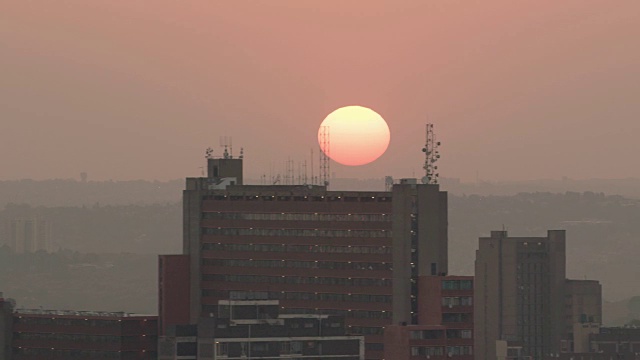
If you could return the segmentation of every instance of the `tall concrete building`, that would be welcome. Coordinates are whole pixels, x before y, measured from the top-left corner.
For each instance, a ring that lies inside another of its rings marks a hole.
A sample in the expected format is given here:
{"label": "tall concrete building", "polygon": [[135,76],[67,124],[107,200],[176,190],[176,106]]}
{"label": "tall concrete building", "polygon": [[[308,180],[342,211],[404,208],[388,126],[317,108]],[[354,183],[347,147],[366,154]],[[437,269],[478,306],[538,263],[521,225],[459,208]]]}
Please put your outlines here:
{"label": "tall concrete building", "polygon": [[520,349],[523,355],[533,359],[540,359],[551,353],[559,353],[561,341],[566,335],[565,284],[566,275],[565,258],[565,232],[561,230],[550,230],[546,237],[509,237],[506,231],[492,231],[490,237],[479,238],[479,248],[476,253],[475,274],[475,301],[474,305],[475,321],[474,328],[475,358],[481,360],[496,360],[496,342],[501,340]]}
{"label": "tall concrete building", "polygon": [[591,323],[602,324],[602,286],[597,280],[566,280],[566,309],[567,307],[566,321],[567,331],[572,331],[574,324],[581,323]]}
{"label": "tall concrete building", "polygon": [[[328,191],[325,186],[309,185],[283,185],[261,186],[243,184],[242,159],[208,159],[208,177],[187,179],[184,195],[184,219],[183,256],[189,265],[187,270],[179,260],[167,261],[159,279],[181,270],[189,280],[189,294],[159,301],[174,304],[169,312],[187,307],[190,324],[197,324],[201,317],[217,317],[219,300],[279,300],[283,313],[309,313],[345,316],[348,334],[365,335],[367,359],[383,359],[383,330],[386,325],[417,323],[419,318],[418,299],[421,291],[418,282],[420,276],[444,275],[448,272],[447,255],[447,194],[436,185],[420,185],[413,179],[403,180],[386,192],[344,191]],[[179,282],[165,281],[160,297],[179,291]],[[166,325],[179,325],[180,315],[169,321],[159,320]],[[169,267],[176,263],[176,271]]]}
{"label": "tall concrete building", "polygon": [[8,244],[13,248],[16,253],[26,253],[38,251],[51,251],[51,239],[52,227],[51,222],[43,219],[35,218],[20,218],[11,220],[8,225]]}

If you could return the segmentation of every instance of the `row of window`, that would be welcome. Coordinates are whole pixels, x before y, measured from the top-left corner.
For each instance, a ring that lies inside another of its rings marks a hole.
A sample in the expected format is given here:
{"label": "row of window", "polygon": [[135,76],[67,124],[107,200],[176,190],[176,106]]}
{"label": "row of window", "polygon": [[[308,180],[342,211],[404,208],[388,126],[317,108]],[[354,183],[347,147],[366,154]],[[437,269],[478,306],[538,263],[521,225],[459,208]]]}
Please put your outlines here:
{"label": "row of window", "polygon": [[445,323],[469,323],[473,321],[473,319],[472,314],[468,313],[443,313],[442,316],[442,322]]}
{"label": "row of window", "polygon": [[472,330],[464,329],[448,329],[444,330],[418,330],[410,331],[410,339],[440,339],[444,338],[445,334],[447,339],[455,339],[453,338],[462,339],[472,339]]}
{"label": "row of window", "polygon": [[383,230],[342,230],[320,229],[276,229],[254,228],[203,228],[201,233],[208,235],[233,236],[284,236],[307,237],[353,237],[376,238],[387,238],[392,236],[391,231]]}
{"label": "row of window", "polygon": [[[284,355],[301,355],[305,352],[309,351],[313,352],[322,353],[323,341],[286,341],[276,342],[278,341],[260,342],[253,341],[249,342],[243,342],[239,343],[240,347],[239,352],[240,357],[246,357],[252,354],[261,357],[260,355],[266,353]],[[230,344],[236,344],[238,343],[216,342],[216,355],[226,357],[231,355],[230,350]]]}
{"label": "row of window", "polygon": [[445,290],[469,290],[473,289],[473,284],[472,280],[443,280],[442,283],[442,289]]}
{"label": "row of window", "polygon": [[202,219],[235,220],[256,220],[279,221],[321,221],[325,222],[332,221],[347,221],[372,222],[391,221],[391,216],[386,214],[339,214],[317,213],[252,213],[230,212],[202,212]]}
{"label": "row of window", "polygon": [[473,305],[473,298],[471,297],[442,297],[442,306],[469,306]]}
{"label": "row of window", "polygon": [[291,284],[333,285],[352,286],[391,286],[391,279],[363,278],[348,278],[326,277],[307,277],[285,276],[244,275],[214,274],[204,274],[202,279],[206,281],[219,281],[230,282],[253,283]]}
{"label": "row of window", "polygon": [[19,317],[13,320],[17,323],[33,325],[45,325],[68,326],[80,326],[103,327],[114,327],[120,324],[118,320],[82,319],[58,318],[25,317]]}
{"label": "row of window", "polygon": [[14,333],[14,339],[35,340],[62,341],[74,341],[88,343],[119,343],[122,338],[118,336],[100,335],[63,334],[57,333]]}
{"label": "row of window", "polygon": [[373,327],[353,326],[349,326],[348,332],[351,334],[358,335],[383,335],[384,331],[384,327]]}
{"label": "row of window", "polygon": [[121,359],[122,355],[119,351],[101,351],[79,350],[58,350],[50,349],[28,348],[22,348],[18,350],[18,354],[30,356],[37,356],[43,359],[56,357],[62,359],[75,359],[77,358],[82,359]]}
{"label": "row of window", "polygon": [[212,195],[203,197],[204,200],[214,200],[221,201],[225,200],[234,201],[255,201],[259,200],[268,201],[328,201],[361,202],[390,202],[392,197],[384,196],[359,197],[349,196],[316,196],[318,195],[310,196],[303,195],[293,196],[283,196],[261,195]]}
{"label": "row of window", "polygon": [[278,260],[224,259],[203,259],[201,264],[211,266],[236,267],[280,268],[303,268],[326,269],[353,270],[392,270],[392,263],[354,262],[315,261]]}
{"label": "row of window", "polygon": [[[348,294],[328,293],[291,292],[269,292],[268,298],[272,300],[305,300],[316,301],[359,302],[368,302],[391,303],[391,296],[387,295]],[[211,296],[218,296],[222,293],[218,290],[208,289],[202,289],[202,296],[206,297]]]}
{"label": "row of window", "polygon": [[201,250],[228,251],[263,252],[292,252],[315,253],[342,253],[365,254],[391,254],[392,247],[380,246],[342,246],[320,245],[296,245],[274,244],[231,244],[209,243],[204,243]]}
{"label": "row of window", "polygon": [[441,346],[415,346],[411,348],[411,356],[441,356],[446,355],[450,356],[459,355],[473,355],[472,346],[447,346],[446,348]]}
{"label": "row of window", "polygon": [[291,314],[312,314],[333,315],[342,316],[346,318],[356,318],[379,319],[388,319],[392,317],[392,311],[377,311],[355,310],[324,309],[320,309],[296,308],[288,308],[286,309],[282,309],[280,313]]}

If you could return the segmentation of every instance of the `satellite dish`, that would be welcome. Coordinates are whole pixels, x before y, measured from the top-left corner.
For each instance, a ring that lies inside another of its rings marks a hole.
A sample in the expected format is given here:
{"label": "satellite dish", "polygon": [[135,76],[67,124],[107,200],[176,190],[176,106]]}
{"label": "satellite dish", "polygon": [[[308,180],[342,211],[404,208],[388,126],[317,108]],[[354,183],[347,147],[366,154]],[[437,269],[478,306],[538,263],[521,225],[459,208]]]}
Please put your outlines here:
{"label": "satellite dish", "polygon": [[429,180],[427,176],[423,176],[421,180],[423,184],[428,184]]}

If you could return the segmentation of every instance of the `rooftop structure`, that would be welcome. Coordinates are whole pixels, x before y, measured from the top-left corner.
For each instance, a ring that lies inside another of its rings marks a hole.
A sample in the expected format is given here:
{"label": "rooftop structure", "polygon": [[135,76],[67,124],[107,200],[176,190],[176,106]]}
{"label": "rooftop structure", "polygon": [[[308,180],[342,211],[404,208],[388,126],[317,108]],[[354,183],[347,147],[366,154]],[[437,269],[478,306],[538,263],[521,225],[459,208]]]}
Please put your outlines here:
{"label": "rooftop structure", "polygon": [[159,343],[159,360],[167,360],[264,359],[293,359],[316,360],[325,359],[348,360],[364,360],[364,336],[346,336],[344,318],[339,316],[302,314],[281,314],[278,300],[221,300],[218,305],[219,309],[217,318],[201,318],[197,324],[189,325],[177,325],[168,327],[165,336],[161,337]]}

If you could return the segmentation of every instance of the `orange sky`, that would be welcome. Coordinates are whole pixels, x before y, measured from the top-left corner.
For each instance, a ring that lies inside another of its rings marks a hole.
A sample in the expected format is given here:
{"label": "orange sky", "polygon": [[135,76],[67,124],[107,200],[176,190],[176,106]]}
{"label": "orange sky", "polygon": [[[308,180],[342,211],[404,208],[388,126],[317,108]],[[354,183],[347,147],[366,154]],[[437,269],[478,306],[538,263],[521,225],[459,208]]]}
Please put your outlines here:
{"label": "orange sky", "polygon": [[207,145],[218,149],[219,135],[232,136],[236,152],[244,145],[249,178],[283,166],[286,158],[302,161],[315,146],[318,127],[325,116],[339,106],[357,104],[374,109],[388,121],[392,136],[388,151],[379,160],[362,167],[331,166],[339,177],[421,176],[423,132],[425,122],[433,122],[442,144],[441,176],[474,180],[477,170],[482,179],[497,180],[552,178],[607,178],[640,177],[638,162],[640,124],[640,1],[601,1],[379,1],[145,1],[25,0],[0,3],[0,179],[77,177],[82,170],[92,179],[170,179],[198,175]]}

